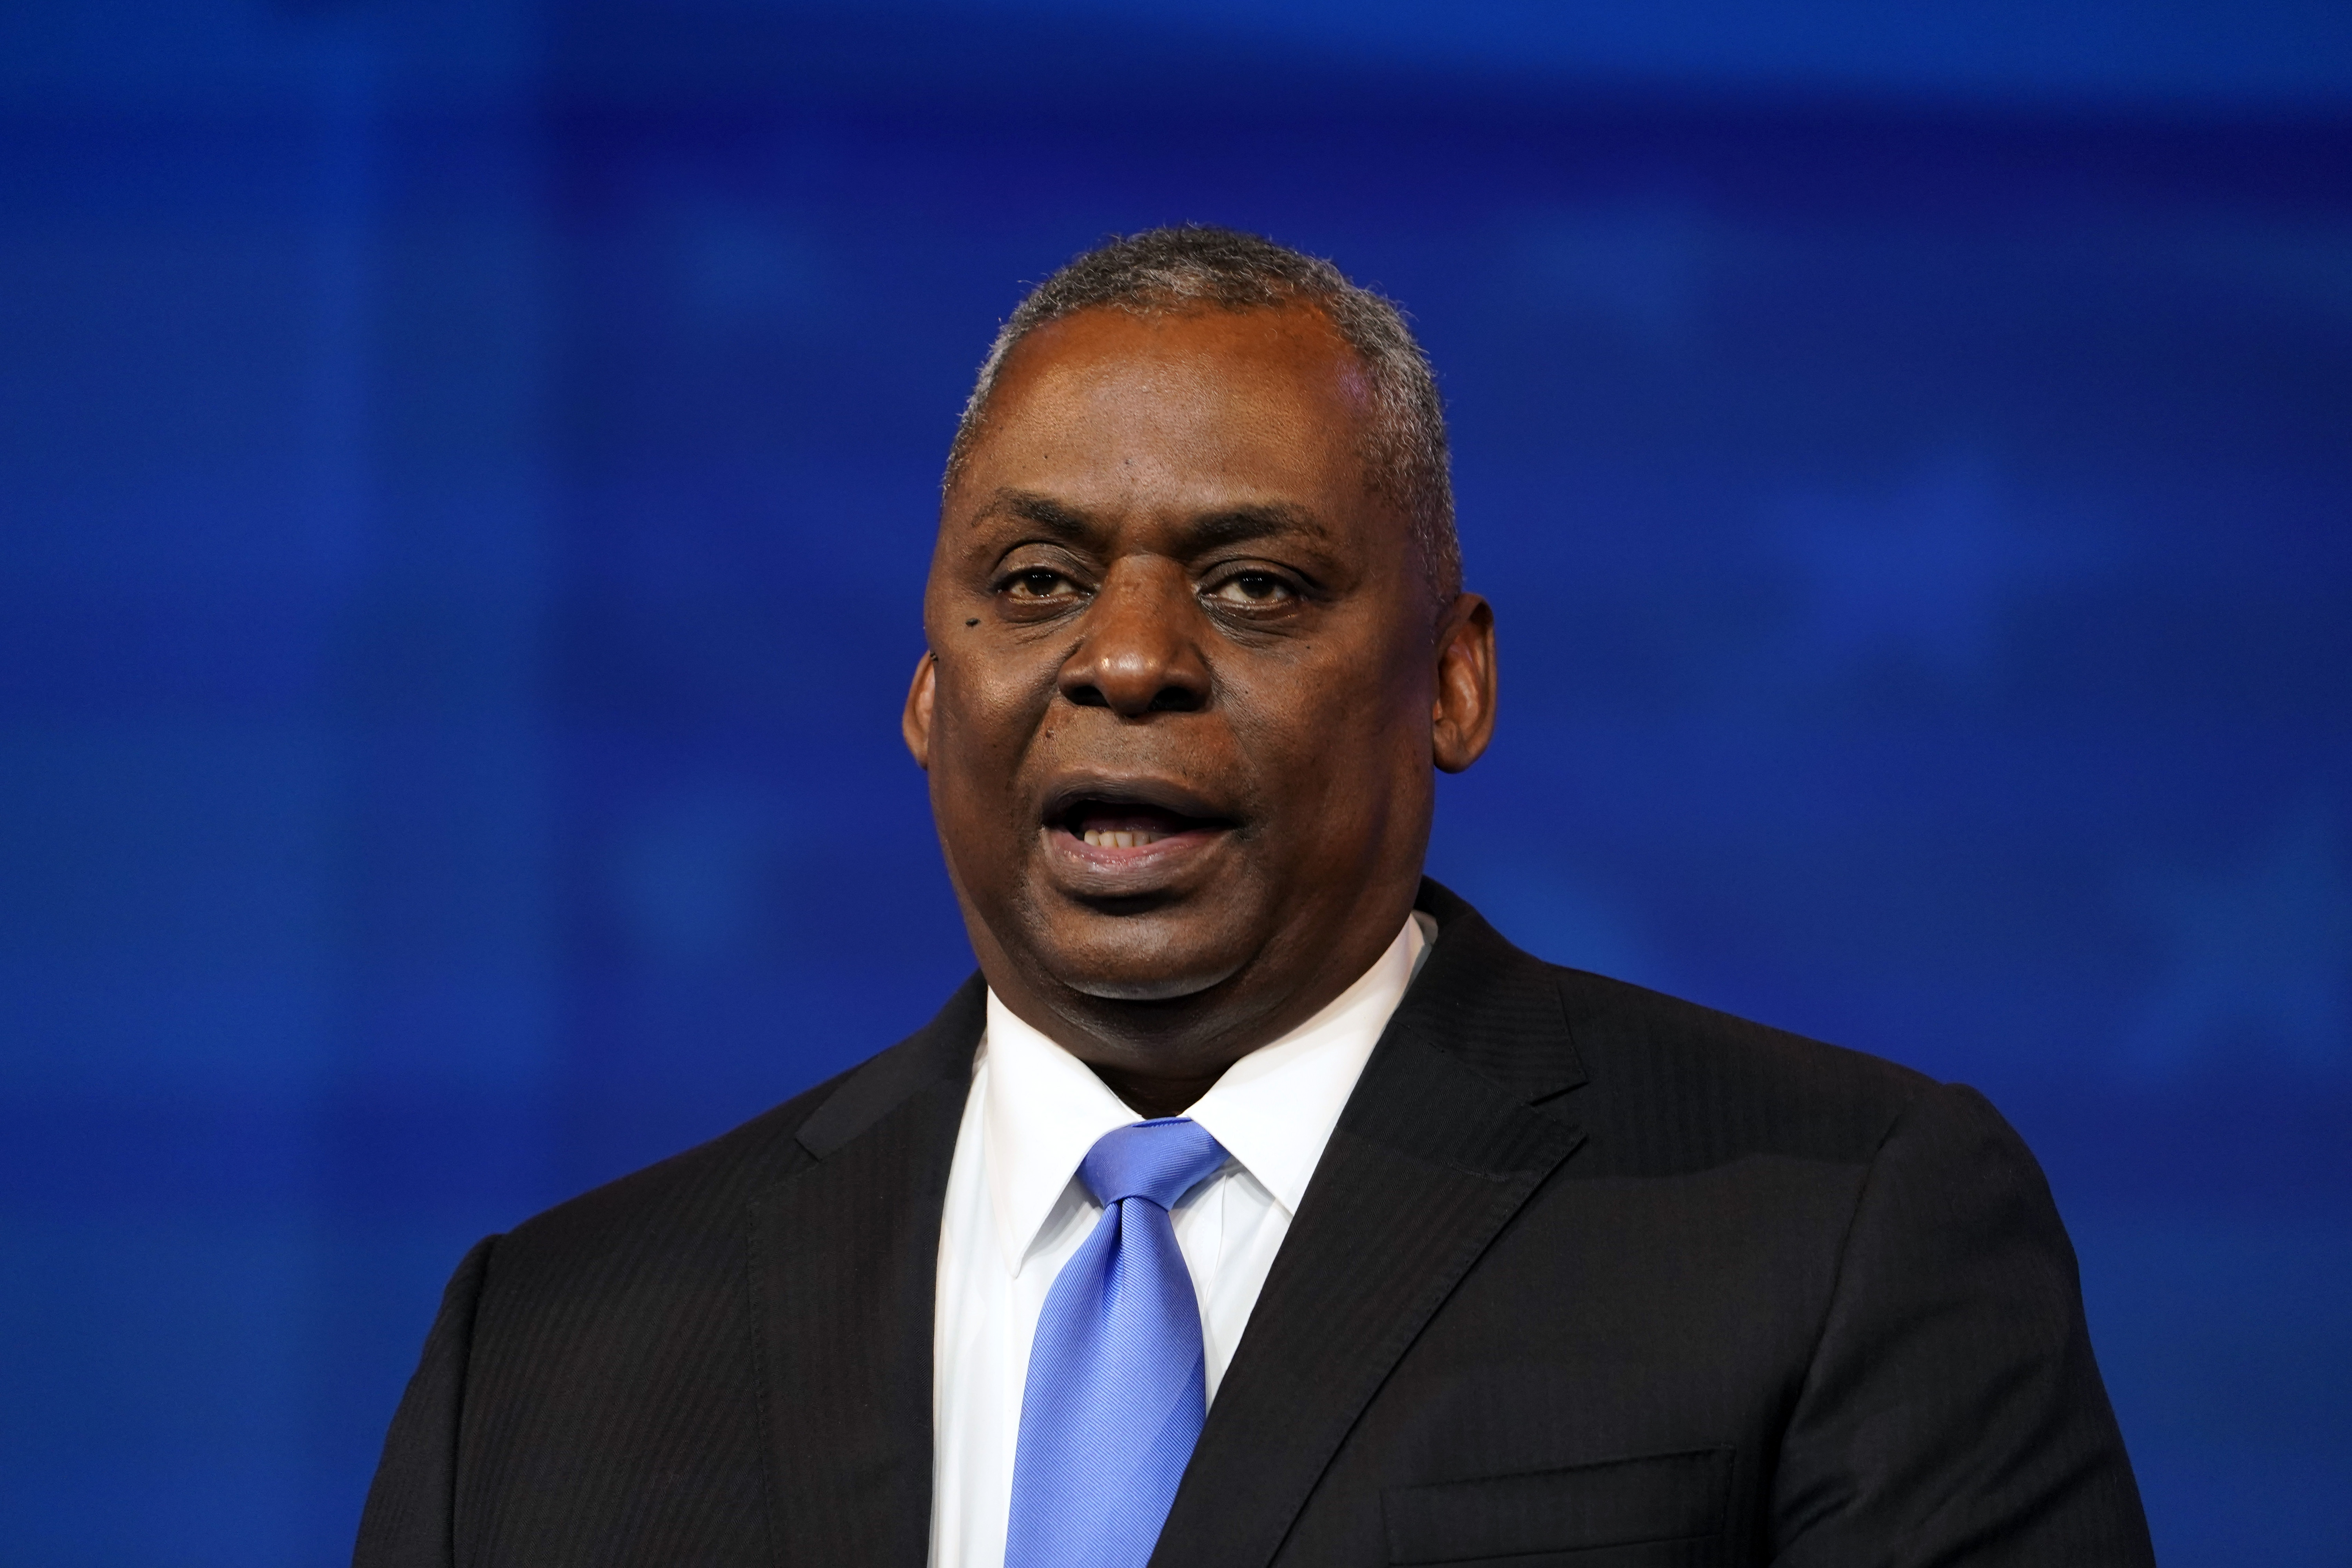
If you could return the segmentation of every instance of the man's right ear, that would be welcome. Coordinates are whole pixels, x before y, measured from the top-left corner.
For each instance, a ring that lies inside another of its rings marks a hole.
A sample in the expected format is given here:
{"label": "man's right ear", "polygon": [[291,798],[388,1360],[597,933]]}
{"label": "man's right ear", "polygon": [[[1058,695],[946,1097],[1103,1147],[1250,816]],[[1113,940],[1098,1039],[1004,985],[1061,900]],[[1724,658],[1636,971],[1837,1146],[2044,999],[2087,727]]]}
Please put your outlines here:
{"label": "man's right ear", "polygon": [[936,662],[932,654],[927,649],[919,659],[909,689],[902,716],[902,735],[908,749],[919,767],[928,772],[931,725],[936,686]]}

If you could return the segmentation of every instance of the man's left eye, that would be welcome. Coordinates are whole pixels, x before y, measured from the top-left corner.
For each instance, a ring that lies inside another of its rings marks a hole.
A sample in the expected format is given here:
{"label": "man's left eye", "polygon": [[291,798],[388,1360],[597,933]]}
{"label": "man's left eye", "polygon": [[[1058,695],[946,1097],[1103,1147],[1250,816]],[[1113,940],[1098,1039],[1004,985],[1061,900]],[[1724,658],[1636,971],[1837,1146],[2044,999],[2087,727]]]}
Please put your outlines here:
{"label": "man's left eye", "polygon": [[1279,603],[1295,595],[1290,584],[1273,574],[1261,572],[1241,572],[1222,581],[1210,589],[1210,596],[1228,603],[1259,605]]}

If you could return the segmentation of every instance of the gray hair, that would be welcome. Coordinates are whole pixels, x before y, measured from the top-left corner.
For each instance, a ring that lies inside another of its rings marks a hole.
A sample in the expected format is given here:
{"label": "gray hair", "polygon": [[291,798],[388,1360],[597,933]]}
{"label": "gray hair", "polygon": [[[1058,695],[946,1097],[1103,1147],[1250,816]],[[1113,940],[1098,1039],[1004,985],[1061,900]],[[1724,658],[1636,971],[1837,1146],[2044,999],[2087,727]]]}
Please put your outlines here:
{"label": "gray hair", "polygon": [[1032,290],[1001,327],[980,370],[950,447],[943,486],[951,486],[982,428],[984,411],[1009,353],[1031,331],[1084,310],[1106,307],[1145,315],[1202,308],[1234,311],[1301,305],[1320,310],[1362,363],[1373,409],[1365,458],[1371,489],[1404,511],[1441,606],[1460,591],[1461,573],[1443,405],[1430,363],[1397,304],[1350,282],[1332,263],[1246,233],[1213,226],[1166,226],[1112,240],[1076,258]]}

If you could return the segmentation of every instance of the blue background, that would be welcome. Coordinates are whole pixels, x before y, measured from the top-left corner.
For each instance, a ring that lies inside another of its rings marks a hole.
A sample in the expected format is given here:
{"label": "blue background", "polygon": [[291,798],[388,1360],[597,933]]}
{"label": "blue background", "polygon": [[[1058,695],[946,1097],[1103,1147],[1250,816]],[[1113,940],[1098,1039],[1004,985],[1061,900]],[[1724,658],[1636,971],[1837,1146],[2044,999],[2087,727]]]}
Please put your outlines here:
{"label": "blue background", "polygon": [[1185,218],[1237,223],[1328,255],[1412,309],[1452,400],[1466,558],[1503,628],[1505,719],[1489,759],[1444,790],[1432,866],[1529,948],[1979,1084],[2039,1150],[2077,1240],[2096,1341],[2168,1563],[2352,1563],[2352,22],[2339,0],[1349,5],[479,0],[47,0],[0,13],[0,1562],[37,1564],[327,1564],[345,1553],[376,1445],[449,1268],[475,1237],[740,1120],[917,1026],[970,964],[898,722],[941,453],[973,365],[1024,285],[1105,233]]}

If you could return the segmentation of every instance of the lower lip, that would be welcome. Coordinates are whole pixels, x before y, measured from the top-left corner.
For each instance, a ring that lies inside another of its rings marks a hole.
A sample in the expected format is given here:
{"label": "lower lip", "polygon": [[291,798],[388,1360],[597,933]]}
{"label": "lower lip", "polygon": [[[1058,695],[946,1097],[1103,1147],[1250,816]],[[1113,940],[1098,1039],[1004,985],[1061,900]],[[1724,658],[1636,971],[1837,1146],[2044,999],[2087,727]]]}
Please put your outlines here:
{"label": "lower lip", "polygon": [[1102,877],[1129,879],[1173,868],[1223,840],[1230,829],[1220,827],[1199,827],[1166,836],[1149,843],[1128,847],[1092,845],[1059,826],[1046,826],[1042,830],[1048,854],[1077,868]]}

